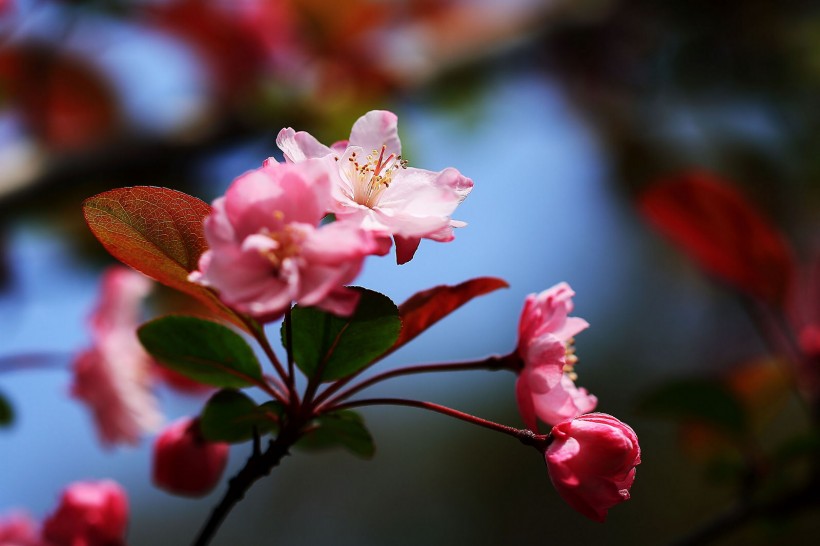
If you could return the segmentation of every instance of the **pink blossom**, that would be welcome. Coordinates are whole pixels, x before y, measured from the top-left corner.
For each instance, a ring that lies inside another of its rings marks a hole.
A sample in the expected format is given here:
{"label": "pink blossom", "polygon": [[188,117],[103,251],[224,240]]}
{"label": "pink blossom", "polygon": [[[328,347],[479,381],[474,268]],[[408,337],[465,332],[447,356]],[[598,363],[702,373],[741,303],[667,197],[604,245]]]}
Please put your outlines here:
{"label": "pink blossom", "polygon": [[166,427],[155,441],[153,452],[153,482],[158,487],[173,494],[189,496],[202,496],[211,491],[218,483],[224,471],[227,461],[230,446],[226,443],[205,441],[200,432],[198,422],[190,418],[183,418]]}
{"label": "pink blossom", "polygon": [[115,482],[108,480],[94,482],[74,482],[63,492],[58,509],[43,523],[43,538],[54,546],[124,546],[128,515],[128,501],[124,490]]}
{"label": "pink blossom", "polygon": [[140,303],[150,288],[150,281],[140,274],[122,267],[111,267],[103,275],[100,303],[91,318],[92,347],[80,354],[74,362],[74,376],[71,391],[73,396],[85,403],[93,414],[102,444],[109,446],[120,443],[136,444],[143,434],[155,430],[163,420],[157,401],[151,390],[151,377],[153,361],[140,345],[135,332],[138,324]]}
{"label": "pink blossom", "polygon": [[27,514],[21,513],[12,513],[0,518],[0,546],[46,546],[44,542],[40,539],[37,525]]}
{"label": "pink blossom", "polygon": [[551,431],[552,441],[544,454],[551,481],[562,498],[577,511],[593,520],[604,522],[609,508],[630,498],[630,489],[635,479],[636,467],[641,461],[638,439],[632,428],[610,415],[601,413],[592,413],[557,424]]}
{"label": "pink blossom", "polygon": [[520,320],[517,353],[523,364],[516,385],[516,395],[521,415],[527,427],[537,431],[537,418],[550,425],[592,411],[597,403],[597,398],[575,384],[574,366],[577,361],[574,351],[574,336],[589,326],[584,319],[567,316],[573,309],[572,297],[574,293],[568,284],[561,283],[538,294],[532,294],[527,297]]}
{"label": "pink blossom", "polygon": [[407,161],[402,158],[395,114],[387,111],[370,111],[356,121],[352,128],[349,141],[339,142],[330,147],[325,146],[308,133],[287,128],[280,131],[276,142],[289,162],[298,162],[317,157],[333,157],[338,167],[333,188],[334,195],[333,212],[341,219],[355,221],[388,241],[392,235],[396,243],[397,260],[400,264],[408,262],[413,256],[422,238],[445,242],[454,240],[453,228],[466,226],[463,222],[451,220],[450,216],[471,191],[474,183],[452,167],[436,172],[407,167]]}
{"label": "pink blossom", "polygon": [[235,180],[224,197],[214,200],[212,214],[205,220],[205,235],[211,248],[201,256],[198,270],[190,275],[191,280],[216,289],[224,302],[239,311],[267,321],[277,319],[294,301],[307,306],[317,306],[342,316],[352,313],[358,300],[357,293],[343,286],[358,275],[365,257],[377,251],[379,246],[372,234],[351,223],[335,222],[317,228],[331,203],[330,187],[333,159],[316,159],[294,164],[266,163],[264,167],[247,173]]}

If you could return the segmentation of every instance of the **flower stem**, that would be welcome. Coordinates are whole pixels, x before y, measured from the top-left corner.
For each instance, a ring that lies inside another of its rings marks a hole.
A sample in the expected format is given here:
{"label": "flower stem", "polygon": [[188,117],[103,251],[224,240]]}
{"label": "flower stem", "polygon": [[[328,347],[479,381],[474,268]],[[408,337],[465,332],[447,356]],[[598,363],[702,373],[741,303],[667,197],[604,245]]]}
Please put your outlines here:
{"label": "flower stem", "polygon": [[[249,323],[249,327],[258,343],[261,347],[277,373],[287,387],[288,395],[288,400],[298,400],[298,394],[292,384],[292,377],[288,375],[275,353],[263,330]],[[268,393],[274,395],[267,389],[265,389]]]}
{"label": "flower stem", "polygon": [[[495,371],[512,367],[513,354],[502,356],[494,356],[478,361],[416,365],[395,369],[381,373],[349,388],[336,396],[324,405],[333,406],[359,392],[373,385],[391,378],[408,375],[424,373],[479,370],[486,370]],[[316,398],[316,405],[322,404],[346,385],[346,381],[340,381],[335,383]]]}
{"label": "flower stem", "polygon": [[391,405],[413,407],[435,412],[445,415],[485,428],[514,437],[526,445],[530,445],[542,451],[550,444],[551,438],[546,435],[538,435],[527,429],[520,429],[504,425],[434,403],[409,399],[391,398],[373,398],[351,401],[333,406],[332,411],[372,405]]}
{"label": "flower stem", "polygon": [[298,395],[295,384],[295,369],[293,351],[292,313],[292,308],[288,307],[284,317],[285,340],[287,353],[288,389],[291,394],[291,401],[294,406],[298,405]]}
{"label": "flower stem", "polygon": [[235,505],[242,500],[249,489],[256,481],[270,473],[273,468],[279,465],[283,457],[289,453],[289,449],[298,438],[298,435],[292,427],[285,427],[276,439],[270,442],[266,451],[260,455],[255,449],[243,468],[229,482],[228,490],[219,503],[214,509],[192,544],[196,546],[205,546],[209,544],[225,519]]}
{"label": "flower stem", "polygon": [[263,387],[263,390],[285,406],[288,401],[288,397],[283,393],[287,392],[287,388],[277,377],[266,374],[265,373],[264,378],[267,383],[267,388]]}

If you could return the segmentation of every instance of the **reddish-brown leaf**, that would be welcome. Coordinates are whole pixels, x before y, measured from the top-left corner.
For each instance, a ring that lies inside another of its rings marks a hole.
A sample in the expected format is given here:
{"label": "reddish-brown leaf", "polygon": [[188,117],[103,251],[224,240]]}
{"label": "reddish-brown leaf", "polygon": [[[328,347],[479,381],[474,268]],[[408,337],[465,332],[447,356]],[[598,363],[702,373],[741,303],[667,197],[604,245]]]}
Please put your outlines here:
{"label": "reddish-brown leaf", "polygon": [[474,298],[509,286],[507,282],[501,279],[492,277],[482,277],[469,280],[454,286],[444,285],[437,286],[417,293],[399,306],[399,312],[402,323],[402,328],[398,339],[391,349],[391,353],[413,339],[437,322]]}
{"label": "reddish-brown leaf", "polygon": [[120,121],[119,106],[116,95],[109,82],[93,67],[82,60],[42,46],[26,45],[3,50],[0,54],[0,82],[9,100],[22,114],[30,130],[54,149],[72,151],[98,144],[114,133]]}
{"label": "reddish-brown leaf", "polygon": [[791,249],[781,234],[760,212],[729,184],[706,172],[690,172],[653,186],[640,197],[640,209],[652,224],[678,246],[705,270],[746,294],[774,304],[783,304],[793,278],[794,264]]}
{"label": "reddish-brown leaf", "polygon": [[112,255],[127,265],[170,287],[195,297],[207,305],[221,317],[247,330],[248,326],[233,312],[224,305],[213,292],[206,288],[188,281],[188,274],[197,268],[199,257],[208,248],[203,232],[203,221],[210,213],[210,206],[199,199],[178,191],[155,187],[131,187],[108,191],[89,198],[83,204],[85,219],[94,235]]}

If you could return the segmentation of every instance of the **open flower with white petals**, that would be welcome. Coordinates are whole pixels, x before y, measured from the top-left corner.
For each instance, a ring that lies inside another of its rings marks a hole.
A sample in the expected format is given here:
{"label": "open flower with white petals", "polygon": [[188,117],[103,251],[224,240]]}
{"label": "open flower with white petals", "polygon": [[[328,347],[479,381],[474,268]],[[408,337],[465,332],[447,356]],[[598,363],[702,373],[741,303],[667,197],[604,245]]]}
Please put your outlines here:
{"label": "open flower with white petals", "polygon": [[519,339],[516,351],[523,365],[516,383],[516,395],[519,409],[526,426],[537,431],[537,419],[551,425],[573,418],[593,410],[597,404],[597,398],[574,384],[577,377],[574,370],[577,359],[574,348],[574,336],[589,326],[582,318],[567,316],[573,309],[572,297],[574,293],[567,283],[560,283],[538,294],[531,294],[526,299],[519,325]]}
{"label": "open flower with white petals", "polygon": [[443,242],[454,240],[453,228],[466,226],[464,222],[452,220],[450,216],[472,189],[473,182],[452,167],[436,172],[410,167],[401,154],[401,144],[397,130],[397,117],[389,111],[370,111],[356,121],[352,128],[349,140],[338,142],[329,147],[321,143],[308,133],[287,128],[280,131],[276,141],[287,161],[297,163],[312,158],[332,156],[338,165],[338,171],[333,190],[335,201],[332,211],[341,219],[356,221],[363,227],[375,233],[389,244],[390,236],[396,241],[397,263],[402,264],[411,260],[422,238]]}

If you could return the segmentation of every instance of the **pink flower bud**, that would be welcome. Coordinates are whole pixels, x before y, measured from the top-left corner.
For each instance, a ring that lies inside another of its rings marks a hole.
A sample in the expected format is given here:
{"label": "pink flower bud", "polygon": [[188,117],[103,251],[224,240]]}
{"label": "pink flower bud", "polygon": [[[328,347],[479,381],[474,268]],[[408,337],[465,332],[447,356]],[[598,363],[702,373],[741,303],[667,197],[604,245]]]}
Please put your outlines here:
{"label": "pink flower bud", "polygon": [[637,437],[632,428],[610,415],[601,413],[591,413],[560,423],[553,427],[551,434],[553,440],[545,452],[546,462],[551,481],[562,498],[577,511],[594,520],[604,522],[609,508],[630,498],[629,490],[634,482],[636,465],[640,464],[640,449]]}
{"label": "pink flower bud", "polygon": [[76,482],[67,487],[63,493],[60,504],[55,512],[45,520],[43,527],[43,538],[52,546],[124,546],[128,515],[128,502],[124,490],[115,482],[108,480],[96,482]]}
{"label": "pink flower bud", "polygon": [[44,544],[40,539],[36,524],[27,514],[15,512],[2,517],[0,517],[0,545],[5,546],[41,546]]}
{"label": "pink flower bud", "polygon": [[188,496],[203,496],[212,490],[220,480],[227,462],[229,447],[227,443],[205,441],[200,432],[198,421],[191,418],[183,418],[166,427],[155,441],[153,456],[153,481],[156,486],[172,494]]}

